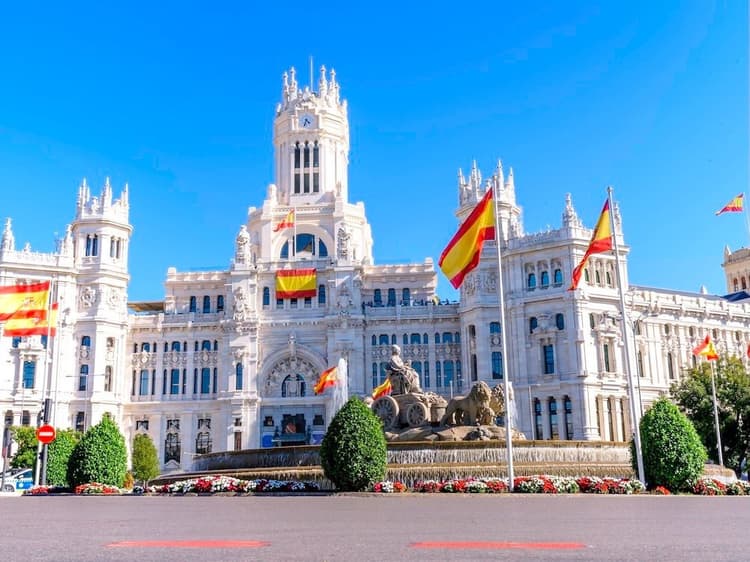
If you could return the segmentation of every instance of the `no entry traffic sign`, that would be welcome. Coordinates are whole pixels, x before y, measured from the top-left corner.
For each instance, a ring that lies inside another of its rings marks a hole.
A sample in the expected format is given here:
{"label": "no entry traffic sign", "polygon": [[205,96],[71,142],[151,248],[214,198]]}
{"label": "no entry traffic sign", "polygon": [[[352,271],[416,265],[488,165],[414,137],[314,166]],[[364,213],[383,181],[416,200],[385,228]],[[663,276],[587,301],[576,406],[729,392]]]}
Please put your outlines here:
{"label": "no entry traffic sign", "polygon": [[47,424],[37,428],[36,432],[36,436],[39,442],[43,444],[48,444],[55,440],[56,434],[55,428],[52,426]]}

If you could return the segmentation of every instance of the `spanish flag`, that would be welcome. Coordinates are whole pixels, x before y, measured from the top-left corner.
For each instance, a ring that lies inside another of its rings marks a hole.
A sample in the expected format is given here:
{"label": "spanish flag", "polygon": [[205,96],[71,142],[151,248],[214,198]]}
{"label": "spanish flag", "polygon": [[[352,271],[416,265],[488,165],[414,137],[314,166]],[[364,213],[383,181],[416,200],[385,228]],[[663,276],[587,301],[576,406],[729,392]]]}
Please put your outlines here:
{"label": "spanish flag", "polygon": [[719,357],[712,340],[710,336],[711,335],[707,335],[701,344],[696,347],[692,351],[693,355],[698,356],[704,356],[708,361],[717,360]]}
{"label": "spanish flag", "polygon": [[744,193],[741,193],[734,198],[726,205],[721,209],[715,213],[717,216],[723,213],[728,212],[742,212],[744,207]]}
{"label": "spanish flag", "polygon": [[389,377],[386,377],[385,381],[374,389],[372,393],[372,398],[375,400],[383,396],[390,395],[392,391],[392,387],[391,382]]}
{"label": "spanish flag", "polygon": [[0,287],[0,321],[5,321],[21,312],[27,314],[31,311],[35,311],[36,315],[46,314],[48,304],[50,281],[45,281],[24,285],[18,285],[4,286]]}
{"label": "spanish flag", "polygon": [[44,336],[48,335],[52,337],[56,336],[56,331],[58,304],[54,303],[52,306],[48,321],[47,309],[32,309],[20,311],[5,322],[4,326],[3,335],[9,337],[40,335]]}
{"label": "spanish flag", "polygon": [[478,266],[484,241],[495,239],[495,227],[493,189],[489,189],[484,196],[458,230],[440,256],[438,264],[454,288],[459,289],[466,275]]}
{"label": "spanish flag", "polygon": [[314,394],[317,395],[322,394],[326,388],[331,387],[335,385],[337,381],[337,367],[335,366],[324,371],[320,376],[317,382],[314,387]]}
{"label": "spanish flag", "polygon": [[276,273],[276,297],[281,299],[286,298],[293,298],[314,297],[316,294],[316,271],[313,267],[308,269],[278,270]]}
{"label": "spanish flag", "polygon": [[609,210],[609,199],[607,199],[600,216],[597,222],[589,245],[582,259],[573,271],[571,284],[568,290],[575,290],[577,287],[585,267],[586,267],[589,257],[593,254],[611,251],[613,247],[611,222]]}
{"label": "spanish flag", "polygon": [[273,232],[277,232],[282,229],[294,227],[295,221],[295,212],[292,208],[287,214],[281,221],[274,226]]}

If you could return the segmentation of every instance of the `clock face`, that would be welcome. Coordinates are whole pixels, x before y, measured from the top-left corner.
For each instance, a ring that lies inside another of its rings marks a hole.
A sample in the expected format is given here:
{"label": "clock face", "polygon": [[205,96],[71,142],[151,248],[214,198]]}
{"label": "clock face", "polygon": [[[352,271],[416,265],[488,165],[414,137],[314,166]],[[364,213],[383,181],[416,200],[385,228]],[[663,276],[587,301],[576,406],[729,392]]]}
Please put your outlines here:
{"label": "clock face", "polygon": [[313,127],[314,123],[314,117],[307,113],[301,115],[299,119],[299,123],[302,128],[309,129]]}

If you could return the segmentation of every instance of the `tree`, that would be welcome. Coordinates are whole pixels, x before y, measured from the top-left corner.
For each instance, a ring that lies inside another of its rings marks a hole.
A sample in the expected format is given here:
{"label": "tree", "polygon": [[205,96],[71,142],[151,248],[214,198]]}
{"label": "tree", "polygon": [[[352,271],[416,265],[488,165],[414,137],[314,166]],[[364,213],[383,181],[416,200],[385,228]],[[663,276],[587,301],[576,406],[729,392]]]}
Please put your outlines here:
{"label": "tree", "polygon": [[137,434],[133,442],[132,455],[132,470],[134,478],[143,482],[144,486],[148,486],[148,481],[156,477],[159,473],[159,466],[157,450],[150,436],[146,434]]}
{"label": "tree", "polygon": [[11,460],[10,464],[12,468],[20,469],[27,468],[32,468],[36,465],[38,442],[36,438],[36,428],[28,426],[13,426],[11,430],[13,438],[17,445],[16,453]]}
{"label": "tree", "polygon": [[109,416],[105,416],[100,423],[90,428],[75,447],[70,457],[67,476],[69,484],[74,487],[84,483],[94,482],[121,487],[127,470],[127,455],[124,439],[116,424]]}
{"label": "tree", "polygon": [[[750,377],[740,359],[733,357],[720,359],[715,365],[715,381],[723,459],[726,466],[733,469],[739,475],[750,451]],[[672,385],[671,392],[675,401],[693,423],[712,459],[718,460],[716,434],[711,387],[711,367],[708,362],[704,362],[689,371],[682,380]]]}
{"label": "tree", "polygon": [[325,476],[333,483],[337,490],[346,491],[364,491],[377,482],[383,480],[386,474],[387,456],[386,443],[381,423],[369,407],[356,397],[351,397],[333,418],[321,444],[320,453],[321,463]]}
{"label": "tree", "polygon": [[[707,457],[705,449],[695,429],[690,421],[670,400],[662,396],[643,415],[640,426],[640,431],[645,478],[651,488],[662,486],[674,491],[690,488],[702,472]],[[631,456],[635,470],[634,445],[631,441]]]}
{"label": "tree", "polygon": [[48,484],[56,486],[68,486],[67,471],[70,457],[76,445],[81,439],[81,433],[72,429],[65,429],[61,430],[57,430],[55,440],[49,444],[47,454],[47,468],[46,475]]}

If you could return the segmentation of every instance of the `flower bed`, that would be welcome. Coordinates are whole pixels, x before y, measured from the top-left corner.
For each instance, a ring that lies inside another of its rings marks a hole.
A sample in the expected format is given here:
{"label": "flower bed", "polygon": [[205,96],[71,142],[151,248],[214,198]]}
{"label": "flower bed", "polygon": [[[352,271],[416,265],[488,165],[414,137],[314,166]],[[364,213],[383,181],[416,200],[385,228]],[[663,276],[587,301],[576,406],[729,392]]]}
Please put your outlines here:
{"label": "flower bed", "polygon": [[224,476],[208,476],[199,478],[178,481],[158,486],[152,486],[147,489],[137,489],[136,494],[145,492],[161,494],[212,493],[234,493],[238,494],[261,493],[290,492],[304,492],[319,491],[319,485],[313,482],[295,481],[283,481],[262,479],[256,480],[245,480]]}
{"label": "flower bed", "polygon": [[75,495],[121,495],[122,491],[118,487],[99,483],[88,483],[86,484],[82,484],[76,487],[74,491]]}

